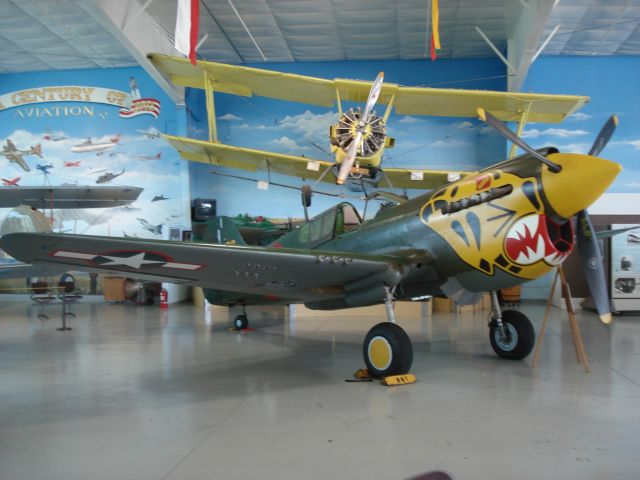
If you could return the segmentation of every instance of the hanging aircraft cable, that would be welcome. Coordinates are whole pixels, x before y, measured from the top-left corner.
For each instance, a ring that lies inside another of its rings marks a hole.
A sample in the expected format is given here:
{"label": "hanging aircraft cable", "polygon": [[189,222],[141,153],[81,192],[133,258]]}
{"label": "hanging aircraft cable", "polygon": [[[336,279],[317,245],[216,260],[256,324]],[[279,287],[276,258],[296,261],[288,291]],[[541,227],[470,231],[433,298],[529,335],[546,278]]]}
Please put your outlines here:
{"label": "hanging aircraft cable", "polygon": [[[602,322],[608,325],[612,320],[610,303],[603,260],[598,240],[588,213],[586,209],[576,213],[577,231],[577,244],[581,259],[581,265],[595,305]],[[509,140],[513,142],[535,158],[546,164],[551,172],[557,173],[561,170],[561,166],[556,164],[535,150],[513,132],[501,121],[482,109],[478,109],[478,114],[481,119],[493,127]],[[617,115],[612,115],[605,123],[598,134],[588,154],[590,156],[598,156],[608,143],[618,124]]]}

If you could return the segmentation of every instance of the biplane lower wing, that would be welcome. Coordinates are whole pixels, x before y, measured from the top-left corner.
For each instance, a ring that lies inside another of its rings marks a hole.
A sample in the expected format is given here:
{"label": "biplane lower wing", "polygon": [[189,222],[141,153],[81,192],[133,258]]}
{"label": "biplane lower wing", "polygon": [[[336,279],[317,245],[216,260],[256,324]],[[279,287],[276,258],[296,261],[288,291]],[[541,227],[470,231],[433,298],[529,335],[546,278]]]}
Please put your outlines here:
{"label": "biplane lower wing", "polygon": [[51,267],[68,266],[76,270],[130,276],[144,280],[167,281],[175,283],[200,286],[227,291],[263,295],[285,299],[291,303],[320,301],[343,296],[350,285],[396,284],[402,277],[407,260],[402,257],[338,252],[326,252],[313,250],[219,245],[136,239],[42,233],[13,233],[0,238],[0,247],[12,256],[35,267]]}
{"label": "biplane lower wing", "polygon": [[[187,160],[205,163],[215,166],[253,171],[261,171],[277,173],[315,180],[334,163],[325,161],[284,154],[205,141],[182,137],[162,135],[180,153],[181,157]],[[328,183],[335,183],[335,176],[329,174],[324,177]]]}
{"label": "biplane lower wing", "polygon": [[[310,180],[316,180],[324,173],[326,169],[337,164],[332,162],[248,148],[233,146],[224,144],[168,135],[163,135],[180,154],[186,160],[195,161],[217,166],[253,171],[262,171],[294,176]],[[458,174],[462,172],[451,172],[430,170],[384,169],[385,173],[388,177],[393,188],[421,189],[422,190],[436,188],[449,182],[448,177],[450,173]],[[332,171],[322,178],[322,182],[335,183],[336,177]],[[389,187],[383,178],[378,183],[378,187]]]}

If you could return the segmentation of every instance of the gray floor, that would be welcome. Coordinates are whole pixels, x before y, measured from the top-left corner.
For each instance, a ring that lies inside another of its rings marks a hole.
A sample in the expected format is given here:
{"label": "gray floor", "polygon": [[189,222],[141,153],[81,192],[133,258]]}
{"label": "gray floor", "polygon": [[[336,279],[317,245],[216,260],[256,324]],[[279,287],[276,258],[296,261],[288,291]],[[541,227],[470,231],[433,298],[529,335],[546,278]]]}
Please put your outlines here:
{"label": "gray floor", "polygon": [[[488,342],[484,313],[398,319],[414,339],[416,385],[390,388],[373,383],[344,383],[353,371],[361,366],[361,342],[367,329],[382,318],[349,318],[347,311],[260,328],[249,334],[229,334],[224,318],[206,319],[202,310],[187,304],[171,306],[167,313],[157,308],[89,303],[78,305],[72,333],[55,331],[60,319],[40,320],[26,301],[0,302],[0,479],[282,479],[404,479],[435,468],[447,471],[456,479],[640,479],[640,317],[617,317],[612,328],[601,326],[594,315],[584,313],[580,320],[593,371],[587,375],[576,362],[566,322],[556,309],[546,338],[541,363],[534,372],[527,362],[504,362],[493,355]],[[542,305],[521,307],[535,318],[542,317]]]}

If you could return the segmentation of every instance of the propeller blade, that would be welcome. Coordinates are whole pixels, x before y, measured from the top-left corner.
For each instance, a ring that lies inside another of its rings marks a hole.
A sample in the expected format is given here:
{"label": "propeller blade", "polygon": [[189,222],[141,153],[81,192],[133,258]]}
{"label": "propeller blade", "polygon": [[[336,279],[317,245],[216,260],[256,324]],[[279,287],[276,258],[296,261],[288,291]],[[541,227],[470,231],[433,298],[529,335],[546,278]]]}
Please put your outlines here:
{"label": "propeller blade", "polygon": [[378,99],[382,86],[384,78],[384,72],[380,72],[374,81],[371,89],[369,93],[364,112],[360,119],[361,125],[365,124]]}
{"label": "propeller blade", "polygon": [[561,170],[560,166],[554,163],[538,153],[512,131],[502,122],[488,112],[481,108],[477,108],[477,112],[480,119],[488,124],[510,141],[517,145],[543,163],[546,164],[553,173],[557,173]]}
{"label": "propeller blade", "polygon": [[368,118],[376,103],[383,84],[384,77],[384,73],[380,72],[373,83],[368,96],[364,112],[359,119],[356,135],[349,147],[347,154],[341,164],[338,176],[336,180],[337,184],[343,184],[348,176],[355,162],[356,156],[362,149],[362,142],[364,130]]}
{"label": "propeller blade", "polygon": [[610,324],[612,320],[610,308],[610,303],[604,269],[603,260],[600,250],[599,243],[589,216],[587,210],[581,210],[577,216],[577,242],[583,269],[593,300],[601,320],[604,324]]}
{"label": "propeller blade", "polygon": [[601,129],[588,154],[591,156],[598,156],[605,147],[609,141],[615,130],[618,124],[618,119],[616,115],[612,115],[605,123]]}
{"label": "propeller blade", "polygon": [[348,176],[355,162],[356,156],[359,149],[359,145],[362,140],[362,132],[358,130],[354,139],[350,145],[347,154],[343,160],[341,164],[338,176],[336,180],[337,184],[343,184]]}

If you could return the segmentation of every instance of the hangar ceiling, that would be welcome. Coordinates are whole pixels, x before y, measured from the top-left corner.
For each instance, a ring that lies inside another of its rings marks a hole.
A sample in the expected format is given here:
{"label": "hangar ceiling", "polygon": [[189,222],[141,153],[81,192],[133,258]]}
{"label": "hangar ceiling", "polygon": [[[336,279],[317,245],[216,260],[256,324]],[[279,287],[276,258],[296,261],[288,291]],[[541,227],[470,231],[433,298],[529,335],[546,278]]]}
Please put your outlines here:
{"label": "hangar ceiling", "polygon": [[[418,59],[428,57],[428,0],[332,0],[231,0],[240,16],[251,32],[267,60],[276,62],[387,59]],[[473,27],[478,24],[490,38],[494,39],[499,48],[504,48],[524,7],[516,0],[440,0],[440,30],[443,49],[439,56],[451,58],[495,56]],[[262,62],[262,57],[246,32],[228,0],[207,0],[201,11],[201,33],[210,35],[198,51],[204,58],[228,62]],[[147,9],[165,28],[174,28],[176,15],[175,2],[171,0],[155,0]]]}
{"label": "hangar ceiling", "polygon": [[[201,0],[201,39],[206,36],[197,53],[204,59],[231,63],[352,60],[381,59],[417,59],[427,57],[429,29],[427,14],[431,0]],[[149,71],[152,67],[146,63],[145,54],[150,51],[173,54],[172,41],[177,0],[0,0],[0,72],[18,72],[34,70],[129,66],[139,63]],[[497,54],[474,27],[478,27],[500,52],[509,52],[511,70],[522,77],[535,53],[549,35],[554,34],[544,49],[544,55],[640,55],[640,0],[440,0],[440,29],[443,48],[438,58],[492,57]],[[245,29],[243,22],[255,40],[255,44]]]}
{"label": "hangar ceiling", "polygon": [[115,36],[90,17],[74,2],[66,0],[0,0],[0,72],[23,72],[27,71],[130,66],[137,63]]}

